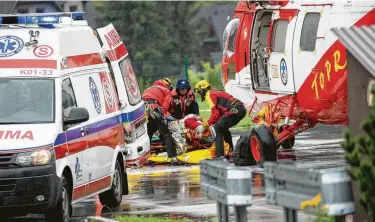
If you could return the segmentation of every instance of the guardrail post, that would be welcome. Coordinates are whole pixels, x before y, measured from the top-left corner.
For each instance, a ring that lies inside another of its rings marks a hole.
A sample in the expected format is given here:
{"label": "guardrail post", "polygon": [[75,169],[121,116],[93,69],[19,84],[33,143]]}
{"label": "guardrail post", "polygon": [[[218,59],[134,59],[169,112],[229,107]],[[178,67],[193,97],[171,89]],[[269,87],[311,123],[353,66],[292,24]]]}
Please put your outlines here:
{"label": "guardrail post", "polygon": [[287,222],[298,222],[297,214],[296,210],[284,207],[284,220]]}
{"label": "guardrail post", "polygon": [[200,165],[201,195],[217,201],[217,208],[219,221],[225,222],[229,221],[229,206],[234,206],[235,216],[237,222],[247,222],[247,212],[246,207],[252,205],[252,196],[251,192],[252,184],[252,172],[250,167],[238,167],[229,165],[227,161],[219,160],[201,160]]}
{"label": "guardrail post", "polygon": [[274,162],[265,162],[264,166],[265,190],[265,195],[268,203],[284,207],[284,217],[286,222],[297,222],[297,210],[304,210],[309,213],[317,213],[313,210],[326,210],[328,216],[334,216],[336,222],[344,222],[346,215],[354,213],[354,200],[350,178],[344,168],[334,168],[322,170],[304,169],[298,168],[293,165],[287,164],[278,164]]}

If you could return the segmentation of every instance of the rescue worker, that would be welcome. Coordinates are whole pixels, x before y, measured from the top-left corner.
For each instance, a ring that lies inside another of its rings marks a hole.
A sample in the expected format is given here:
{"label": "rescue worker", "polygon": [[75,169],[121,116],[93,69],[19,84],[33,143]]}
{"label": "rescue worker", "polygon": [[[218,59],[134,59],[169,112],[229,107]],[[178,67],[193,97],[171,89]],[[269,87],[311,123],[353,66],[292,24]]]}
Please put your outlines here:
{"label": "rescue worker", "polygon": [[205,80],[201,80],[196,84],[194,88],[194,92],[198,93],[201,97],[202,101],[207,101],[208,105],[211,110],[211,115],[208,121],[203,121],[203,126],[206,130],[210,127],[213,128],[216,135],[215,139],[216,153],[216,157],[220,158],[224,158],[224,140],[228,143],[230,147],[230,151],[233,151],[233,146],[232,137],[229,129],[241,121],[245,117],[246,113],[246,109],[241,101],[240,101],[224,91],[220,90],[211,90],[210,84]]}
{"label": "rescue worker", "polygon": [[160,134],[161,139],[164,140],[165,147],[168,155],[172,160],[172,163],[177,163],[178,161],[176,157],[176,150],[174,149],[171,134],[170,130],[169,132],[167,121],[173,120],[173,118],[168,111],[169,104],[171,99],[171,95],[172,85],[170,79],[164,78],[166,79],[162,79],[154,81],[153,85],[149,87],[143,92],[142,97],[146,105],[147,129],[150,142],[154,133],[158,130]]}
{"label": "rescue worker", "polygon": [[172,91],[172,98],[171,103],[169,109],[169,111],[174,118],[178,119],[182,119],[186,116],[190,114],[194,114],[199,115],[199,106],[195,98],[195,96],[191,89],[189,82],[186,78],[182,78],[177,81],[176,87],[177,88]]}

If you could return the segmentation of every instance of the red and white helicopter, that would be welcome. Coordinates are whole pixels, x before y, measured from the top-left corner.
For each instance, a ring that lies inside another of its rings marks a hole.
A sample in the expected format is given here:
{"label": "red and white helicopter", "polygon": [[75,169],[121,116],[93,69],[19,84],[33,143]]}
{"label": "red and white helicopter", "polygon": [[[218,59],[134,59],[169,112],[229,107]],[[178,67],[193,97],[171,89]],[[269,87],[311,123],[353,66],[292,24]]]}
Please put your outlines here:
{"label": "red and white helicopter", "polygon": [[237,5],[234,14],[225,29],[223,37],[224,49],[222,63],[222,79],[225,90],[246,103],[252,115],[253,122],[257,123],[251,133],[249,150],[257,164],[261,166],[265,160],[272,161],[277,161],[277,151],[280,146],[286,149],[294,147],[294,136],[298,133],[313,127],[318,123],[336,125],[344,125],[348,124],[346,50],[330,29],[333,28],[358,26],[375,24],[375,5],[373,1],[333,0],[265,0],[261,1],[249,0],[241,0]]}

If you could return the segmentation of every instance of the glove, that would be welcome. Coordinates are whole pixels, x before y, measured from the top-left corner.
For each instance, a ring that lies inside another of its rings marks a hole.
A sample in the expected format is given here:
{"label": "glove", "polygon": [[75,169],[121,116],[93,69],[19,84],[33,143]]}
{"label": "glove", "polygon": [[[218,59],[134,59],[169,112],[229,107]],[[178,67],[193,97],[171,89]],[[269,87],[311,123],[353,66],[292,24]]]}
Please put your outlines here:
{"label": "glove", "polygon": [[204,119],[202,126],[205,128],[203,129],[208,129],[209,127],[209,125],[207,121],[205,120]]}
{"label": "glove", "polygon": [[166,118],[168,119],[166,120],[170,121],[174,121],[176,119],[172,116],[170,116]]}

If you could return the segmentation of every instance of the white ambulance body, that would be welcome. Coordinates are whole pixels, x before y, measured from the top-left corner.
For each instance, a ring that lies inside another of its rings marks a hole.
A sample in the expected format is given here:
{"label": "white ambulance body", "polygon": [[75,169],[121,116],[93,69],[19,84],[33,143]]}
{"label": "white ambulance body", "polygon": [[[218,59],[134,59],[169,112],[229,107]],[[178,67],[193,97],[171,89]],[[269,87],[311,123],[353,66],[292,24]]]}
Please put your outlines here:
{"label": "white ambulance body", "polygon": [[[98,31],[102,38],[82,19],[83,12],[72,13],[36,14],[0,16],[0,199],[0,221],[2,216],[32,212],[45,212],[47,221],[68,221],[72,211],[71,204],[98,194],[103,205],[116,206],[121,203],[122,195],[128,193],[128,188],[124,153],[136,159],[150,151],[144,116],[144,107],[135,77],[131,67],[125,47],[119,37],[117,47],[110,50],[104,48],[106,44],[102,39],[109,33],[117,33],[112,24]],[[124,143],[124,124],[130,124],[132,143]]]}

